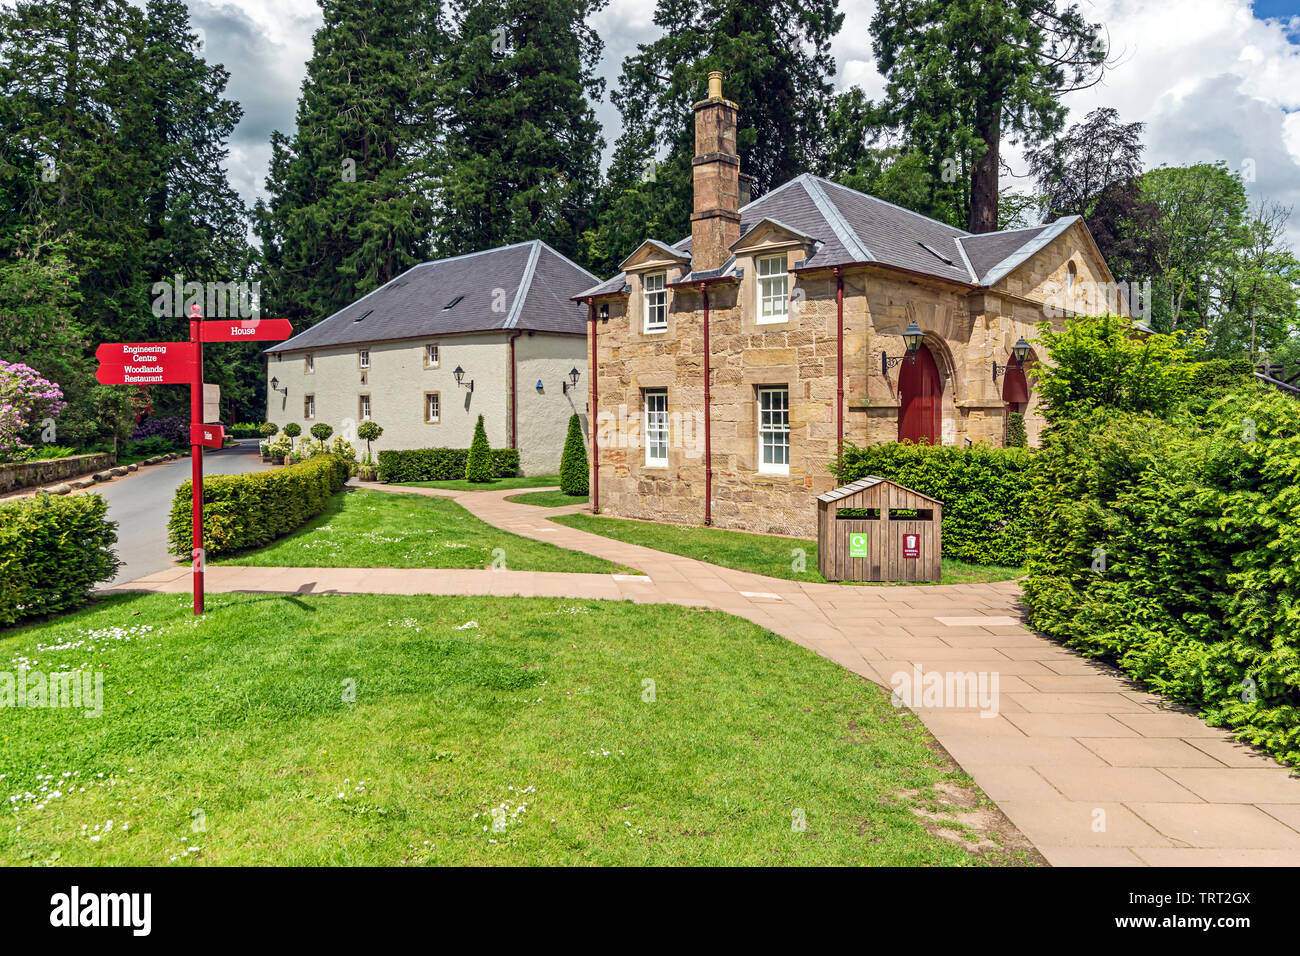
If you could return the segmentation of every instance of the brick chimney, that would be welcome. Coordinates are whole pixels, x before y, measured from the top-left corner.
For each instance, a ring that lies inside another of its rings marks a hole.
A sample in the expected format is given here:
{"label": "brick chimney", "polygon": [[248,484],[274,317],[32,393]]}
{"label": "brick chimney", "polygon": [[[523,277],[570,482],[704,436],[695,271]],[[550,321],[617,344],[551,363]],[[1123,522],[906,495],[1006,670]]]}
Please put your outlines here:
{"label": "brick chimney", "polygon": [[722,72],[714,71],[708,75],[708,97],[694,105],[695,117],[696,153],[693,159],[694,210],[692,216],[692,269],[697,272],[718,269],[730,256],[729,246],[740,238],[739,161],[736,144],[738,105],[722,97]]}

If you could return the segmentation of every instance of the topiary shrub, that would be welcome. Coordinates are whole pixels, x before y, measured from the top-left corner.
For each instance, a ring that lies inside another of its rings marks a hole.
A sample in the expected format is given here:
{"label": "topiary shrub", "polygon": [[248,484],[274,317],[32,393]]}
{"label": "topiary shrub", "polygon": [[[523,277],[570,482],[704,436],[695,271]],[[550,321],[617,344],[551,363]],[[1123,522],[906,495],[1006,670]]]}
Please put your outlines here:
{"label": "topiary shrub", "polygon": [[112,549],[117,540],[116,523],[106,520],[107,504],[103,496],[91,494],[63,497],[41,494],[0,504],[0,626],[6,626],[24,618],[67,610],[83,603],[96,583],[110,579],[121,565]]}
{"label": "topiary shrub", "polygon": [[301,428],[296,422],[290,422],[285,425],[282,430],[283,434],[292,440],[301,435]]}
{"label": "topiary shrub", "polygon": [[259,435],[263,438],[268,440],[277,434],[279,430],[278,426],[270,422],[263,422],[258,429]]}
{"label": "topiary shrub", "polygon": [[366,455],[363,464],[370,465],[373,461],[371,443],[381,437],[384,429],[374,421],[368,420],[361,423],[357,428],[357,435],[359,439],[366,441],[367,445]]}
{"label": "topiary shrub", "polygon": [[494,473],[491,451],[486,434],[483,415],[479,415],[476,424],[474,434],[466,461],[466,468],[464,476],[470,482],[483,483],[493,481]]}
{"label": "topiary shrub", "polygon": [[1023,414],[1016,412],[1008,414],[1005,442],[1005,447],[1027,447],[1028,443],[1027,431]]}
{"label": "topiary shrub", "polygon": [[[395,449],[381,450],[377,455],[379,481],[390,483],[463,480],[466,473],[468,449],[431,448],[427,449]],[[498,478],[517,476],[519,468],[518,449],[492,449],[493,475]]]}
{"label": "topiary shrub", "polygon": [[943,502],[942,529],[942,555],[979,564],[1014,566],[1022,564],[1029,524],[1025,514],[1028,479],[1027,473],[1035,453],[1028,448],[1000,448],[979,444],[970,447],[918,445],[909,443],[894,443],[861,447],[847,445],[836,473],[844,484],[872,475],[885,478]]}
{"label": "topiary shrub", "polygon": [[324,423],[318,423],[311,426],[310,433],[314,437],[319,441],[321,451],[325,451],[325,443],[333,433],[332,427]]}
{"label": "topiary shrub", "polygon": [[[211,476],[204,479],[204,546],[207,556],[261,546],[294,530],[324,510],[332,495],[343,487],[350,474],[349,462],[333,454],[320,454],[304,462],[279,469],[244,474]],[[186,481],[176,490],[168,526],[171,553],[188,557],[192,551],[192,530],[191,481]]]}
{"label": "topiary shrub", "polygon": [[575,413],[570,418],[566,440],[562,456],[560,474],[560,488],[566,495],[577,496],[586,496],[589,492],[589,469],[585,443],[583,439],[579,415]]}

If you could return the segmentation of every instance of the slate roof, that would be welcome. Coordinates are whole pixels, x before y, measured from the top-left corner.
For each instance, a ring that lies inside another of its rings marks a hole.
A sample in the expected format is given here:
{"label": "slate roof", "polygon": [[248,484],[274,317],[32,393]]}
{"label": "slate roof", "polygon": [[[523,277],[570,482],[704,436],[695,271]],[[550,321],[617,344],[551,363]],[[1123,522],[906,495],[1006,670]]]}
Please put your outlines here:
{"label": "slate roof", "polygon": [[577,291],[590,285],[597,278],[539,240],[419,264],[296,336],[265,350],[274,353],[458,333],[513,329],[586,335],[586,309],[571,299]]}
{"label": "slate roof", "polygon": [[868,476],[818,496],[819,501],[830,503],[844,499],[882,483],[894,485],[922,498],[940,504],[939,500],[915,491],[890,480],[877,476]]}
{"label": "slate roof", "polygon": [[[1076,216],[1028,228],[976,235],[811,174],[803,174],[741,208],[741,236],[766,218],[817,239],[815,251],[802,265],[803,269],[875,262],[975,287],[992,285],[1076,221]],[[608,295],[626,291],[625,273],[579,293],[576,297]],[[716,271],[684,275],[682,282],[717,277]],[[670,247],[673,251],[690,253],[689,236]],[[734,274],[734,261],[720,270],[723,275]]]}

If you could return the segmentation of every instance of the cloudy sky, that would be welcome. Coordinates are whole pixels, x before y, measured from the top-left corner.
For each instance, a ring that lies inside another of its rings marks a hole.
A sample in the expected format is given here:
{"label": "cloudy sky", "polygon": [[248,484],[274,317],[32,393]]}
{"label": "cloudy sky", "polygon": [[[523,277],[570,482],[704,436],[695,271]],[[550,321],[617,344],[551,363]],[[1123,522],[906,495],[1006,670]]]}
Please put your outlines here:
{"label": "cloudy sky", "polygon": [[[1265,198],[1296,206],[1291,240],[1300,249],[1300,0],[1082,0],[1085,16],[1106,25],[1116,63],[1101,85],[1066,98],[1074,122],[1099,105],[1116,107],[1124,121],[1144,121],[1147,166],[1220,160],[1245,173],[1253,199]],[[230,171],[232,182],[249,203],[262,194],[272,129],[292,130],[296,99],[320,13],[315,0],[191,0],[192,23],[203,31],[208,61],[223,63],[232,74],[228,92],[246,111],[231,143]],[[602,71],[612,87],[624,57],[658,33],[651,20],[655,0],[612,0],[592,21],[607,44]],[[858,84],[873,97],[883,86],[872,59],[868,28],[876,0],[841,0],[846,22],[834,45],[840,88]],[[607,100],[597,107],[610,144],[616,135],[618,115]],[[1017,149],[1005,153],[1016,172],[1024,172]]]}

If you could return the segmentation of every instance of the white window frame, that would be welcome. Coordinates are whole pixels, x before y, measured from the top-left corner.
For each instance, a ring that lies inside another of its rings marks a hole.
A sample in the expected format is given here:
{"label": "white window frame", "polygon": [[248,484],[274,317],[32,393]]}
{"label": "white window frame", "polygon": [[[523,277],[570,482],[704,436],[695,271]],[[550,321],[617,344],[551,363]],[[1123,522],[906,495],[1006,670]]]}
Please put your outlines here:
{"label": "white window frame", "polygon": [[[439,424],[441,407],[440,392],[426,392],[424,396],[424,419],[426,423],[433,424]],[[435,404],[436,406],[436,414],[433,414]]]}
{"label": "white window frame", "polygon": [[[667,467],[669,431],[668,416],[668,389],[646,389],[643,393],[643,427],[645,442],[645,466],[650,467]],[[660,449],[663,454],[655,455]]]}
{"label": "white window frame", "polygon": [[358,356],[359,368],[362,370],[368,370],[371,366],[369,349],[358,349]]}
{"label": "white window frame", "polygon": [[371,394],[362,392],[359,396],[359,401],[358,416],[361,421],[369,421],[372,417],[372,411]]}
{"label": "white window frame", "polygon": [[783,323],[789,321],[789,280],[787,255],[783,254],[758,257],[756,263],[758,299],[757,324]]}
{"label": "white window frame", "polygon": [[304,396],[304,420],[315,420],[316,406],[314,393],[309,393]]}
{"label": "white window frame", "polygon": [[424,361],[426,369],[436,369],[440,367],[440,346],[435,343],[429,343],[425,345],[424,356]]}
{"label": "white window frame", "polygon": [[760,387],[757,391],[758,437],[758,472],[768,474],[788,475],[790,458],[789,386]]}
{"label": "white window frame", "polygon": [[[644,303],[644,330],[646,334],[667,332],[667,305],[666,272],[646,274],[642,281],[643,287],[642,292]],[[657,322],[653,322],[651,317],[661,319]]]}

